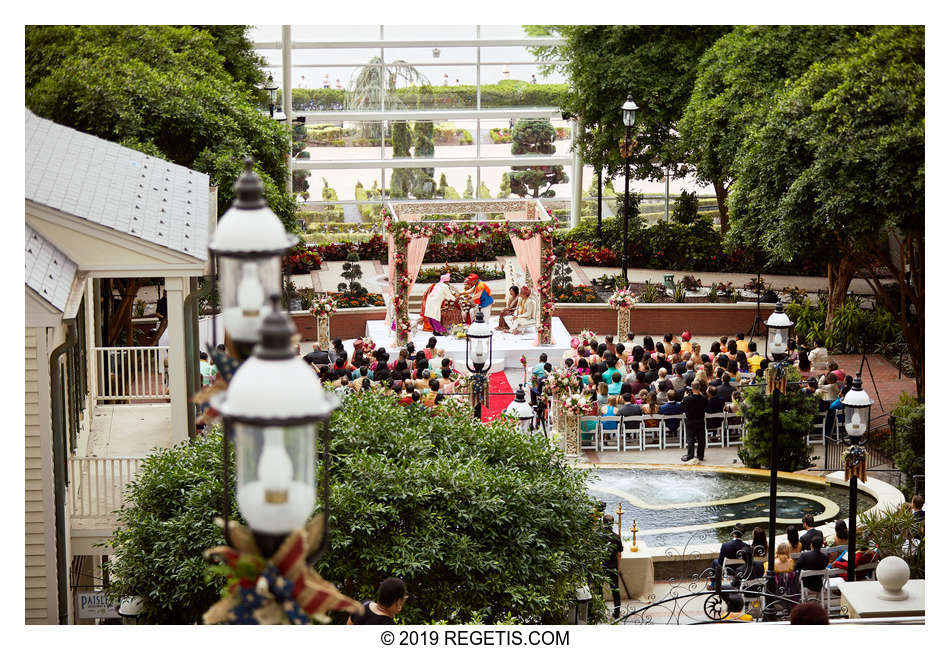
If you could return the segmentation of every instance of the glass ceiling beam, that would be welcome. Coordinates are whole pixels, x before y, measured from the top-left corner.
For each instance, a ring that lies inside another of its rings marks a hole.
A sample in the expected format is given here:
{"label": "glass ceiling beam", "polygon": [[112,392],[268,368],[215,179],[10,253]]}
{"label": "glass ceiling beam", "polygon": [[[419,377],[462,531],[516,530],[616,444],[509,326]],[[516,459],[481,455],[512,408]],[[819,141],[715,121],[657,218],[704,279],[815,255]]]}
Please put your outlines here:
{"label": "glass ceiling beam", "polygon": [[342,169],[417,168],[499,167],[568,165],[572,163],[572,155],[560,156],[515,156],[491,158],[409,158],[387,159],[374,158],[370,159],[335,159],[331,160],[295,159],[293,165],[295,169],[307,169],[312,170],[329,169],[338,170]]}
{"label": "glass ceiling beam", "polygon": [[[525,118],[546,119],[562,119],[561,109],[550,107],[505,107],[503,108],[448,110],[408,110],[386,111],[314,111],[305,113],[307,124],[326,122],[412,121],[430,121],[451,119],[458,120]],[[299,111],[295,114],[299,117],[305,115]]]}

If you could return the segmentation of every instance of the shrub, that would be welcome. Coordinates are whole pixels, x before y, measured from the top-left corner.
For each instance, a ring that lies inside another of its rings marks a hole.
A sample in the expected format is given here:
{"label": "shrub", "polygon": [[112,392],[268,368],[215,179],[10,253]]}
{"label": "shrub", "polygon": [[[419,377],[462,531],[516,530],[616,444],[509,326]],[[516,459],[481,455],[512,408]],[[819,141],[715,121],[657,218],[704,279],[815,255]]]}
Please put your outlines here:
{"label": "shrub", "polygon": [[650,303],[657,303],[660,293],[659,287],[653,284],[648,280],[646,283],[644,288],[641,292],[639,297],[641,302]]}
{"label": "shrub", "polygon": [[702,288],[702,284],[701,280],[692,275],[684,275],[680,281],[685,289],[691,291],[695,291]]}
{"label": "shrub", "polygon": [[[808,397],[794,386],[789,386],[785,394],[779,397],[778,469],[784,471],[795,471],[811,467],[810,450],[806,437],[812,426],[818,408],[817,401],[812,397]],[[740,410],[746,424],[746,439],[738,453],[739,459],[749,468],[768,468],[770,464],[770,448],[773,434],[772,427],[772,397],[765,389],[765,383],[760,383],[744,390]],[[801,378],[793,367],[786,370],[789,382],[797,381]]]}
{"label": "shrub", "polygon": [[696,192],[688,192],[684,189],[680,196],[675,200],[672,215],[672,219],[679,224],[687,225],[691,224],[697,219],[699,202],[697,198]]}
{"label": "shrub", "polygon": [[904,474],[905,493],[908,497],[913,496],[914,475],[924,475],[925,467],[924,404],[905,393],[900,396],[898,405],[892,412],[897,438],[897,446],[893,454],[893,464]]}
{"label": "shrub", "polygon": [[553,293],[555,302],[568,303],[598,303],[603,302],[594,289],[594,288],[588,285],[578,285],[576,286],[570,286],[555,290]]}
{"label": "shrub", "polygon": [[686,290],[682,282],[677,282],[673,287],[671,291],[671,296],[674,303],[686,303]]}
{"label": "shrub", "polygon": [[[923,522],[916,521],[910,508],[902,505],[878,513],[866,512],[859,514],[858,538],[859,544],[877,548],[879,557],[897,556],[905,560],[910,566],[910,579],[925,579],[925,538],[923,534]],[[919,541],[913,544],[906,544],[909,535],[916,536]]]}

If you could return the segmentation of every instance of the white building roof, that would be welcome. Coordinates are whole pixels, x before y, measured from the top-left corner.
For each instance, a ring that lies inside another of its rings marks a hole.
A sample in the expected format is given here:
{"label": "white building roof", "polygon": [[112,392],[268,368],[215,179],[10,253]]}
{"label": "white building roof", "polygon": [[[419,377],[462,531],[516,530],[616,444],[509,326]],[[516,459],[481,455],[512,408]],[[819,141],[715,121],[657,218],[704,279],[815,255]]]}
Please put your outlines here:
{"label": "white building roof", "polygon": [[27,109],[25,139],[26,199],[202,260],[207,260],[209,206],[209,176],[39,117]]}
{"label": "white building roof", "polygon": [[66,305],[77,270],[77,265],[61,251],[26,224],[25,261],[25,284],[61,312],[65,311]]}

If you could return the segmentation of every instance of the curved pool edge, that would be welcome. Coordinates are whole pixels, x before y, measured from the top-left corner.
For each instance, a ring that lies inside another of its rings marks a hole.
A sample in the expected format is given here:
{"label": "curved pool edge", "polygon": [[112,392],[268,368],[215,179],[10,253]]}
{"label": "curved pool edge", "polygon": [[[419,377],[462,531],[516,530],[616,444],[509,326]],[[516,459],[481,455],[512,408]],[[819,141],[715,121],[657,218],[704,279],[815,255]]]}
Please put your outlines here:
{"label": "curved pool edge", "polygon": [[[623,462],[615,463],[592,463],[580,462],[575,465],[583,469],[639,469],[716,472],[757,476],[769,476],[769,470],[730,466],[632,463]],[[721,543],[696,544],[682,549],[670,546],[655,549],[638,539],[638,545],[642,552],[644,548],[649,548],[654,563],[682,561],[688,557],[689,560],[714,559],[718,556]],[[858,482],[858,489],[876,500],[876,504],[866,512],[876,513],[894,509],[905,502],[903,494],[895,487],[881,480],[869,477],[866,483]],[[813,484],[829,484],[841,487],[848,487],[848,482],[844,480],[844,471],[839,471],[819,476],[780,471],[777,476],[781,479]],[[817,527],[825,537],[834,536],[834,520]],[[786,534],[776,534],[776,545],[786,541]],[[624,551],[625,555],[630,553],[628,545]],[[670,550],[681,552],[669,554]]]}

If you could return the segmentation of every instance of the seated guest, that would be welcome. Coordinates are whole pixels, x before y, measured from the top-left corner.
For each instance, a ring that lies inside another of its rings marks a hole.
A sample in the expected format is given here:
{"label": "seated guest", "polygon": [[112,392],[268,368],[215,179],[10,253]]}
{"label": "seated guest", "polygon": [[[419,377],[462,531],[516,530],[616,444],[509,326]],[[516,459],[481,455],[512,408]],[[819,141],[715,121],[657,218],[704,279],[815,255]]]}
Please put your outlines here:
{"label": "seated guest", "polygon": [[812,540],[817,540],[823,544],[824,540],[822,533],[814,526],[814,516],[807,514],[802,517],[802,524],[805,532],[800,535],[800,540],[804,551],[812,547]]}
{"label": "seated guest", "polygon": [[513,284],[509,289],[505,305],[499,315],[499,325],[495,329],[502,331],[508,331],[508,327],[505,322],[505,316],[514,316],[519,302],[519,287]]}
{"label": "seated guest", "polygon": [[328,366],[331,362],[329,356],[329,354],[321,349],[318,343],[313,343],[313,351],[302,357],[309,363],[316,366]]}
{"label": "seated guest", "polygon": [[[870,549],[867,545],[856,548],[855,557],[855,568],[874,562],[878,559],[877,552]],[[830,567],[843,570],[837,575],[843,578],[847,578],[848,562],[848,552],[846,548],[838,556],[832,563]],[[855,579],[862,580],[869,578],[873,571],[873,568],[855,572]]]}
{"label": "seated guest", "polygon": [[665,381],[667,377],[667,370],[664,368],[659,368],[658,371],[657,378],[650,386],[650,390],[654,391],[658,391],[661,383]]}
{"label": "seated guest", "polygon": [[924,503],[924,497],[920,495],[914,495],[911,502],[912,513],[915,521],[923,521],[925,517],[925,513],[923,509]]}
{"label": "seated guest", "polygon": [[799,539],[798,530],[794,525],[787,526],[786,535],[790,553],[799,553],[803,550],[802,545]]}
{"label": "seated guest", "polygon": [[835,533],[834,546],[848,545],[848,524],[843,520],[837,520],[835,523]]}
{"label": "seated guest", "polygon": [[612,376],[610,384],[608,384],[608,396],[615,396],[620,394],[622,384],[621,379],[621,375],[619,372],[615,372]]}
{"label": "seated guest", "polygon": [[608,385],[604,382],[600,382],[597,386],[597,395],[596,399],[598,406],[602,407],[606,405],[608,401],[609,392]]}
{"label": "seated guest", "polygon": [[[619,415],[617,405],[618,398],[615,396],[610,396],[606,405],[602,407],[601,414],[607,416],[615,416]],[[616,432],[618,424],[619,423],[610,421],[608,422],[603,422],[601,426],[603,431],[607,431]]]}
{"label": "seated guest", "polygon": [[541,353],[539,356],[539,363],[534,366],[531,371],[531,374],[535,376],[540,378],[546,375],[544,368],[545,363],[548,361],[548,357],[546,353]]}
{"label": "seated guest", "polygon": [[737,351],[748,352],[748,348],[747,343],[745,340],[745,334],[741,332],[736,333],[736,345]]}
{"label": "seated guest", "polygon": [[[639,404],[634,403],[632,395],[625,394],[621,394],[620,399],[620,407],[617,414],[624,417],[633,417],[642,415],[642,410]],[[625,433],[632,433],[639,429],[639,422],[632,423],[628,422],[625,429]]]}
{"label": "seated guest", "polygon": [[674,374],[672,380],[673,389],[679,391],[686,387],[687,383],[685,377],[685,364],[677,363],[674,367]]}
{"label": "seated guest", "polygon": [[[760,527],[755,527],[753,531],[752,542],[751,546],[753,550],[753,560],[764,558],[768,556],[768,542],[765,530]],[[764,563],[753,561],[751,576],[753,578],[761,578],[764,574]]]}
{"label": "seated guest", "polygon": [[828,368],[828,351],[821,337],[819,337],[815,342],[815,347],[808,353],[808,359],[812,368],[817,372],[826,372]]}
{"label": "seated guest", "polygon": [[748,544],[741,540],[744,535],[745,529],[743,524],[737,523],[732,532],[732,538],[721,545],[718,558],[714,559],[712,565],[713,574],[710,583],[707,589],[712,590],[716,590],[716,577],[722,569],[724,559],[729,559],[744,558],[748,557],[751,550]]}
{"label": "seated guest", "polygon": [[[683,410],[681,404],[675,400],[676,392],[671,388],[666,391],[667,401],[659,407],[659,413],[665,415],[679,415],[683,414]],[[679,419],[675,418],[666,420],[666,426],[667,430],[674,434],[678,433],[678,428],[680,423]]]}
{"label": "seated guest", "polygon": [[747,356],[749,367],[751,372],[757,372],[760,368],[764,357],[758,354],[757,349],[757,344],[753,341],[748,342],[748,351]]}
{"label": "seated guest", "polygon": [[730,375],[727,373],[723,373],[721,380],[721,385],[717,387],[717,396],[724,402],[731,402],[733,398],[733,394],[737,388],[732,384]]}
{"label": "seated guest", "polygon": [[[795,562],[790,557],[791,552],[789,544],[786,542],[782,542],[777,545],[775,555],[775,573],[785,573],[794,571],[794,566]],[[766,564],[765,568],[768,568]]]}
{"label": "seated guest", "polygon": [[635,375],[636,379],[631,384],[631,388],[634,395],[638,395],[641,390],[649,390],[649,384],[645,380],[646,374],[641,371],[637,371]]}
{"label": "seated guest", "polygon": [[[795,563],[795,571],[825,569],[828,564],[828,560],[824,553],[821,552],[822,542],[820,535],[817,537],[813,537],[807,540],[803,537],[801,543],[811,550],[803,551]],[[813,591],[820,591],[823,583],[823,577],[819,575],[804,577],[801,584]],[[809,540],[811,545],[806,545]]]}

